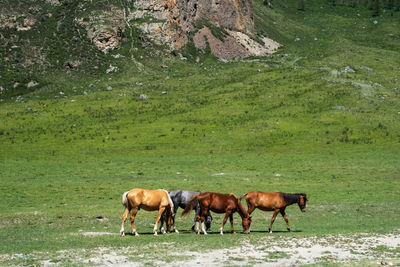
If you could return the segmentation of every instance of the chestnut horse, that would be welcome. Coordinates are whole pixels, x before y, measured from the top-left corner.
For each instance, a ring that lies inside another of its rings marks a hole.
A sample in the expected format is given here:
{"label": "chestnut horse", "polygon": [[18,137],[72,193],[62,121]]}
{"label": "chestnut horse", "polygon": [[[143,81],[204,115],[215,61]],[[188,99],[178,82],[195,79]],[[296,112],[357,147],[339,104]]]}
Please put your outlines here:
{"label": "chestnut horse", "polygon": [[240,200],[245,196],[248,207],[247,213],[251,214],[256,208],[266,211],[274,211],[269,227],[269,233],[272,233],[272,225],[274,222],[278,213],[281,213],[286,223],[287,229],[289,232],[291,231],[289,225],[287,216],[285,212],[286,207],[293,204],[298,203],[299,207],[302,212],[305,212],[306,208],[307,196],[303,193],[291,194],[279,192],[270,193],[266,192],[257,191],[253,191],[247,193],[240,196]]}
{"label": "chestnut horse", "polygon": [[162,215],[165,210],[167,211],[167,227],[168,231],[172,223],[173,207],[173,203],[167,191],[162,189],[156,190],[137,189],[133,189],[129,191],[124,193],[122,197],[122,203],[125,207],[122,222],[122,226],[120,232],[121,236],[125,236],[124,229],[124,225],[127,218],[128,214],[132,211],[130,218],[132,230],[132,234],[138,236],[134,223],[135,217],[138,211],[142,208],[147,211],[153,211],[158,210],[158,214],[154,228],[154,235],[157,235],[157,227],[159,222]]}
{"label": "chestnut horse", "polygon": [[182,213],[182,216],[189,214],[198,200],[200,207],[200,213],[196,219],[196,231],[198,235],[200,233],[199,228],[199,221],[201,221],[202,230],[205,235],[207,234],[204,223],[205,218],[209,210],[210,210],[216,213],[226,213],[220,228],[220,234],[223,235],[223,228],[229,216],[230,219],[231,229],[231,233],[235,233],[233,225],[233,213],[238,212],[242,219],[242,225],[244,233],[250,233],[251,216],[247,212],[240,200],[232,194],[224,194],[218,193],[206,192],[204,193],[200,193],[193,196]]}

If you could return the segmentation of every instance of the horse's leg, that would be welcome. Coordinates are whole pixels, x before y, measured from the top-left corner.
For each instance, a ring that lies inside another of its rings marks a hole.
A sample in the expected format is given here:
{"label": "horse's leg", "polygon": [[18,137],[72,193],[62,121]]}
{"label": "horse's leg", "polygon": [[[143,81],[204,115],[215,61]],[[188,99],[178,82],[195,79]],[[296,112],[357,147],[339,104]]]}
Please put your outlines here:
{"label": "horse's leg", "polygon": [[204,235],[207,235],[207,233],[205,229],[205,218],[207,214],[208,210],[208,208],[204,208],[206,209],[201,209],[201,214],[199,218],[201,222],[201,225],[202,231]]}
{"label": "horse's leg", "polygon": [[199,220],[197,220],[195,224],[195,232],[198,234],[200,234],[199,225]]}
{"label": "horse's leg", "polygon": [[128,208],[125,208],[125,210],[123,216],[121,228],[120,233],[121,236],[125,236],[124,227],[127,217],[130,211]]}
{"label": "horse's leg", "polygon": [[[201,210],[199,205],[197,205],[194,210],[194,215],[192,229],[193,232],[198,232],[196,231],[200,228],[198,228],[198,221],[200,220],[200,216]],[[196,229],[195,227],[196,225]]]}
{"label": "horse's leg", "polygon": [[179,207],[178,205],[174,203],[174,214],[172,216],[172,220],[173,228],[176,233],[180,233],[179,232],[176,227],[175,224],[175,216]]}
{"label": "horse's leg", "polygon": [[168,223],[167,213],[166,210],[165,210],[162,215],[160,219],[160,232],[163,232],[164,230],[164,221],[167,225]]}
{"label": "horse's leg", "polygon": [[131,223],[132,233],[133,235],[137,236],[139,235],[136,231],[134,223],[135,217],[138,211],[138,208],[133,208],[132,211],[130,218]]}
{"label": "horse's leg", "polygon": [[[162,207],[162,205],[159,209],[158,215],[156,221],[153,231],[155,236],[156,234],[157,236],[157,230],[158,224],[163,213],[166,207]],[[164,231],[161,233],[165,234],[165,231]]]}
{"label": "horse's leg", "polygon": [[226,222],[231,213],[228,209],[228,211],[226,213],[220,228],[220,234],[223,235],[223,229]]}
{"label": "horse's leg", "polygon": [[256,209],[256,205],[254,205],[254,204],[250,202],[250,199],[246,199],[247,207],[247,212],[249,215]]}
{"label": "horse's leg", "polygon": [[207,213],[206,222],[206,230],[209,231],[211,230],[211,223],[213,219],[211,214],[209,210]]}
{"label": "horse's leg", "polygon": [[[197,223],[198,219],[198,218],[200,215],[200,207],[196,207],[195,210],[195,215],[193,220],[192,231],[195,231],[195,224]],[[197,227],[196,229],[198,229]]]}
{"label": "horse's leg", "polygon": [[287,229],[290,233],[291,231],[289,224],[287,214],[286,216],[285,211],[284,209],[280,211],[280,212],[284,219],[286,223]]}
{"label": "horse's leg", "polygon": [[269,233],[272,233],[272,225],[274,222],[279,211],[280,210],[275,210],[271,219],[271,221],[269,227]]}
{"label": "horse's leg", "polygon": [[251,202],[246,200],[248,206],[248,210],[247,211],[250,216],[251,214],[255,209],[257,207],[251,203]]}
{"label": "horse's leg", "polygon": [[229,216],[231,227],[231,233],[236,234],[235,230],[234,232],[233,221],[233,214],[232,212]]}

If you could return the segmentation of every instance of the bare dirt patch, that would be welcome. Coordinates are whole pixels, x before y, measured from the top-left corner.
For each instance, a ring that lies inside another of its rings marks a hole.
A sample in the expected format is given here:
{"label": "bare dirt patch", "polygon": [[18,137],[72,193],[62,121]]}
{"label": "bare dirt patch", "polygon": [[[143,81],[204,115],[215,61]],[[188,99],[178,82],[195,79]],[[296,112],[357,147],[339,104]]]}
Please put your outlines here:
{"label": "bare dirt patch", "polygon": [[[146,265],[191,266],[243,265],[262,266],[285,266],[327,263],[341,265],[346,264],[362,266],[366,264],[371,265],[400,265],[400,233],[398,232],[384,235],[378,234],[330,235],[322,237],[309,237],[283,236],[268,234],[260,239],[242,238],[240,245],[232,248],[214,249],[199,251],[193,251],[182,248],[178,242],[167,242],[153,243],[143,247],[134,246],[114,248],[106,247],[101,247],[94,249],[80,249],[59,251],[51,255],[47,253],[0,255],[0,261],[11,263],[15,260],[21,261],[25,258],[34,260],[44,266],[58,265],[62,263],[76,265],[76,264],[108,266],[142,266]],[[91,237],[101,234],[96,232],[82,232],[81,235]],[[155,254],[148,251],[158,251]]]}
{"label": "bare dirt patch", "polygon": [[366,261],[375,262],[379,264],[383,262],[389,265],[398,264],[400,261],[400,235],[398,234],[369,236],[364,234],[347,237],[340,235],[336,236],[297,238],[295,237],[278,237],[271,236],[267,237],[256,245],[252,244],[248,241],[244,241],[241,247],[237,247],[232,249],[223,249],[204,252],[186,252],[185,255],[191,258],[183,262],[173,262],[177,266],[183,263],[190,266],[197,265],[234,265],[275,266],[287,266],[309,264],[323,262],[327,262],[341,264],[346,263],[361,264]]}

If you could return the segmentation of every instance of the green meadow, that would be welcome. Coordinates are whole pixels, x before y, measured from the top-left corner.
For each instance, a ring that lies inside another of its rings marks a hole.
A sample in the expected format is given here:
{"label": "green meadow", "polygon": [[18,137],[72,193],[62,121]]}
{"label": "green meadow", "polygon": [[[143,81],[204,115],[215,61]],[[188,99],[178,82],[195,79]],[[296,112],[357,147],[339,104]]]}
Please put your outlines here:
{"label": "green meadow", "polygon": [[[232,248],[245,241],[256,244],[266,236],[271,213],[255,210],[250,235],[243,235],[239,214],[234,216],[236,235],[229,234],[229,221],[225,227],[225,236],[219,236],[218,230],[224,216],[215,214],[211,234],[207,236],[191,234],[193,213],[187,217],[177,216],[176,224],[181,233],[173,233],[156,237],[151,234],[157,213],[139,211],[135,224],[140,237],[118,235],[123,211],[121,195],[132,188],[196,190],[240,194],[255,190],[295,193],[306,192],[309,199],[306,213],[301,213],[296,205],[289,207],[287,213],[293,233],[287,233],[284,220],[278,216],[270,238],[322,236],[339,234],[348,235],[363,233],[398,233],[400,220],[400,97],[400,13],[384,9],[379,17],[371,17],[371,11],[364,7],[332,6],[325,1],[307,1],[306,12],[298,11],[295,3],[284,1],[271,9],[254,0],[256,31],[284,44],[276,55],[224,62],[204,53],[196,63],[189,46],[186,61],[165,53],[160,57],[140,49],[130,55],[133,39],[113,54],[124,54],[124,58],[105,57],[119,71],[106,73],[107,65],[100,66],[97,72],[55,69],[39,77],[39,87],[19,95],[2,93],[0,107],[0,265],[40,265],[61,251],[133,246],[142,257],[132,257],[132,261],[139,262],[169,251],[207,251],[211,249]],[[67,257],[52,263],[68,265],[85,265]],[[112,234],[85,236],[87,232],[104,232]],[[321,262],[327,264],[331,262],[328,258]],[[130,227],[128,218],[125,229]]]}

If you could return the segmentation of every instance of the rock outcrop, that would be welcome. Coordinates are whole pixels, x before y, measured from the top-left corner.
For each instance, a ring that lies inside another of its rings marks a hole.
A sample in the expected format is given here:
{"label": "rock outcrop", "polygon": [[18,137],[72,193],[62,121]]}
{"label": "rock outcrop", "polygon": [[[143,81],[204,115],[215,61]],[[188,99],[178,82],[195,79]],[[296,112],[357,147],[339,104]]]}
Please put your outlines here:
{"label": "rock outcrop", "polygon": [[[133,3],[133,8],[129,11],[128,20],[141,30],[144,35],[157,44],[162,45],[167,45],[170,50],[178,50],[184,46],[189,41],[191,32],[195,32],[194,42],[196,47],[201,50],[205,50],[205,46],[209,45],[213,54],[220,58],[244,57],[254,55],[258,56],[273,53],[279,44],[275,42],[268,41],[268,46],[263,45],[254,41],[254,24],[253,9],[251,0],[194,0],[190,1],[186,0],[138,0]],[[216,27],[224,29],[227,33],[223,40],[216,38],[208,27],[197,28],[203,21],[211,24]]]}
{"label": "rock outcrop", "polygon": [[[170,51],[179,50],[189,42],[194,42],[195,47],[201,51],[205,51],[208,45],[212,53],[219,58],[226,58],[245,57],[253,55],[259,56],[274,52],[279,44],[270,40],[266,41],[260,35],[255,38],[253,6],[251,0],[122,0],[106,6],[98,5],[88,1],[76,1],[44,0],[32,1],[38,5],[27,6],[29,2],[21,2],[16,8],[11,0],[7,0],[10,10],[4,7],[0,8],[0,40],[4,40],[4,47],[11,43],[21,43],[19,35],[33,30],[39,33],[49,29],[42,24],[57,18],[57,27],[53,29],[53,37],[64,36],[69,36],[74,42],[85,36],[100,50],[105,53],[119,48],[123,40],[124,33],[128,28],[135,32],[139,31],[143,47],[151,46],[151,42],[166,47]],[[23,61],[25,66],[31,65],[30,55],[34,54],[38,55],[34,61],[43,64],[47,56],[38,46],[36,54],[20,48],[28,59]],[[69,64],[76,59],[72,58],[65,61],[68,68],[75,68],[75,64]],[[14,51],[8,58],[16,57],[19,52]],[[31,51],[33,46],[26,40],[27,46]],[[85,35],[81,35],[81,27],[84,28]],[[222,36],[216,36],[216,32],[223,32]],[[72,31],[65,31],[67,27],[71,27]],[[47,45],[52,47],[50,40]]]}
{"label": "rock outcrop", "polygon": [[114,6],[111,6],[109,11],[104,11],[99,14],[98,12],[91,14],[87,17],[83,18],[76,18],[75,20],[79,25],[83,26],[86,30],[88,38],[94,43],[98,49],[105,53],[119,48],[121,43],[122,37],[122,32],[125,32],[126,23],[124,19],[124,14],[123,10],[118,8]]}

